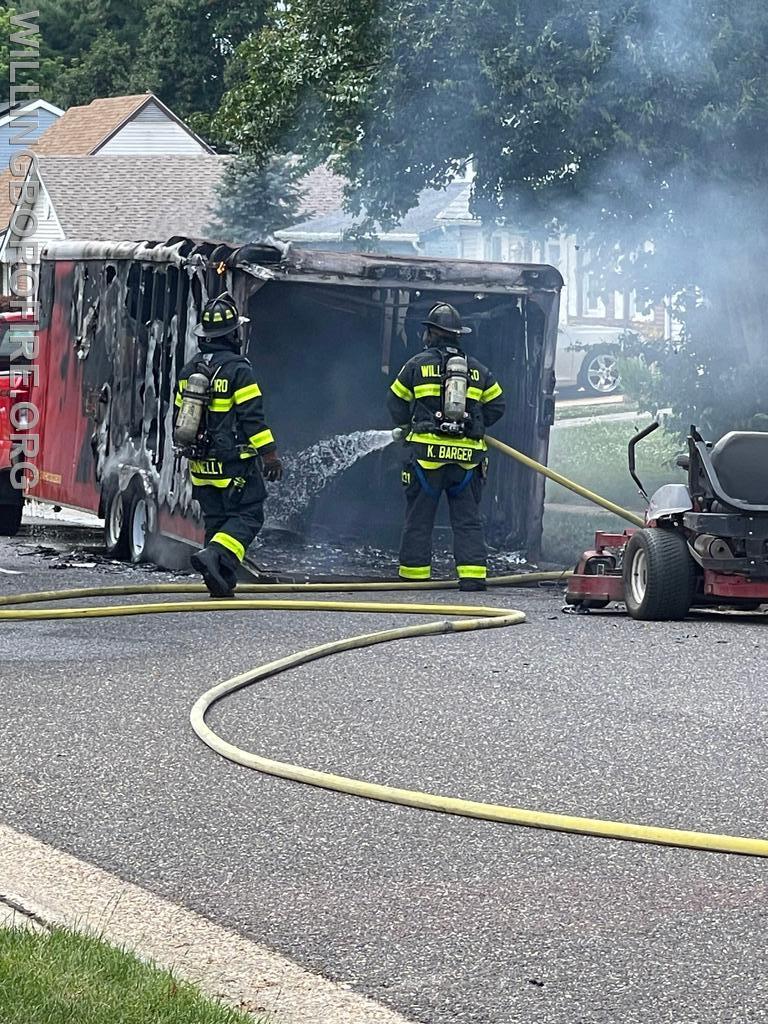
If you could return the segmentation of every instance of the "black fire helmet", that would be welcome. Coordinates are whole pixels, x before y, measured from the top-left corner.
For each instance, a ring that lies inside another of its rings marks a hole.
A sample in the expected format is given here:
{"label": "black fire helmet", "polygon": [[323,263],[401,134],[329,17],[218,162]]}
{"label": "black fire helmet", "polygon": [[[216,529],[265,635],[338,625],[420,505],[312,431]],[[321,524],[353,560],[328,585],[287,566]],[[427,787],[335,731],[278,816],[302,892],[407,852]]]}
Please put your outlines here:
{"label": "black fire helmet", "polygon": [[240,316],[238,309],[230,293],[225,292],[206,302],[203,310],[201,320],[195,328],[195,336],[203,338],[216,338],[234,332],[241,324],[249,322],[249,318]]}
{"label": "black fire helmet", "polygon": [[430,311],[426,320],[422,321],[424,325],[455,336],[463,335],[471,333],[471,328],[462,325],[461,316],[453,306],[447,303],[437,303]]}

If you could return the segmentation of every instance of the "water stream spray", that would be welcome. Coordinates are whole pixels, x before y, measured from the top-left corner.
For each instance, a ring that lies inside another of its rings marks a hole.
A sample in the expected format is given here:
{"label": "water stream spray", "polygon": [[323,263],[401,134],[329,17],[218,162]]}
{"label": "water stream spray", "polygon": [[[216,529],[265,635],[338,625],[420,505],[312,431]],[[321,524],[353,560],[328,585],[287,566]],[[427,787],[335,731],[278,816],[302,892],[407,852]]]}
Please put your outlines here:
{"label": "water stream spray", "polygon": [[266,527],[303,532],[307,510],[312,499],[319,493],[337,476],[371,453],[381,450],[394,441],[391,430],[367,430],[338,435],[322,440],[299,452],[284,457],[284,477],[280,483],[269,487],[269,497],[266,507],[267,518]]}

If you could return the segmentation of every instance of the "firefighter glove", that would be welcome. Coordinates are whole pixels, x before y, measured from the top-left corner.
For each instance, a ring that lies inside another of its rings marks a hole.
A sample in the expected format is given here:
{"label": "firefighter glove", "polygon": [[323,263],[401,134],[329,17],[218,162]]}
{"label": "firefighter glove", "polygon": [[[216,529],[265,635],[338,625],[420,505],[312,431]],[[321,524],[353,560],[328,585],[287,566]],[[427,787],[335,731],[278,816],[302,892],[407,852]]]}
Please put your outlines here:
{"label": "firefighter glove", "polygon": [[264,477],[267,481],[272,482],[281,480],[283,476],[283,466],[275,451],[262,455],[263,473]]}

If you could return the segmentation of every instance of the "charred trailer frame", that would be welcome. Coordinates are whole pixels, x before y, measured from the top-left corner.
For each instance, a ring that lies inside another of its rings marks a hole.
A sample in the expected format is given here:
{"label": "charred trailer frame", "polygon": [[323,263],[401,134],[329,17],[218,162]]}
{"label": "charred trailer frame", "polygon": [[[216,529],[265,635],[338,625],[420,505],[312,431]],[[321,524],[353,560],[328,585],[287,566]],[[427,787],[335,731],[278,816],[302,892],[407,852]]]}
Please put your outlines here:
{"label": "charred trailer frame", "polygon": [[[185,474],[174,465],[171,438],[173,387],[179,369],[197,348],[193,330],[203,300],[227,288],[250,319],[247,350],[264,393],[268,421],[284,454],[301,452],[323,438],[387,426],[386,390],[401,365],[421,348],[421,321],[434,301],[451,301],[473,329],[466,348],[495,371],[506,393],[508,411],[493,433],[540,461],[546,461],[550,427],[554,418],[554,363],[561,277],[553,267],[311,251],[277,243],[234,246],[179,237],[164,243],[64,242],[49,246],[43,254],[41,281],[41,479],[34,496],[109,515],[117,495],[128,496],[123,512],[142,499],[150,532],[193,541],[199,540],[198,514]],[[403,450],[393,445],[360,461],[315,495],[303,519],[305,531],[318,539],[365,541],[387,547],[396,541],[402,516],[399,482]],[[484,507],[489,539],[496,547],[539,553],[545,481],[514,461],[492,457]]]}

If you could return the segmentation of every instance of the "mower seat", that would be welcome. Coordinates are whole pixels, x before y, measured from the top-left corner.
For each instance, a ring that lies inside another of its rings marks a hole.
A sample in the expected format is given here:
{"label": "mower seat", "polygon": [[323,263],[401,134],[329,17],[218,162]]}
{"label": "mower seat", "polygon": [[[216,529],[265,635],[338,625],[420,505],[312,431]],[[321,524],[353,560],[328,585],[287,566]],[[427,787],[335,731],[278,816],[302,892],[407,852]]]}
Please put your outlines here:
{"label": "mower seat", "polygon": [[732,431],[722,437],[713,447],[710,454],[712,464],[723,489],[729,497],[755,505],[768,505],[768,433],[758,432],[742,432]]}

